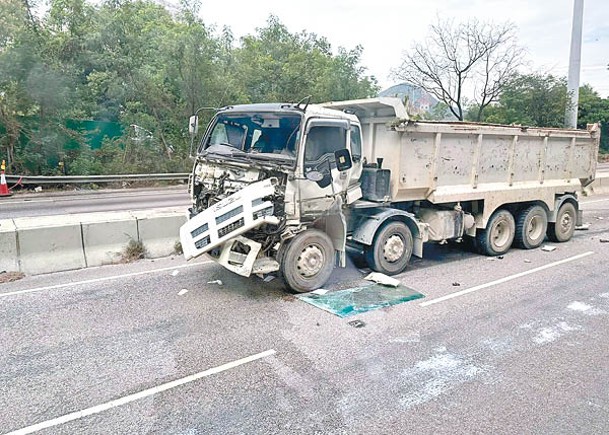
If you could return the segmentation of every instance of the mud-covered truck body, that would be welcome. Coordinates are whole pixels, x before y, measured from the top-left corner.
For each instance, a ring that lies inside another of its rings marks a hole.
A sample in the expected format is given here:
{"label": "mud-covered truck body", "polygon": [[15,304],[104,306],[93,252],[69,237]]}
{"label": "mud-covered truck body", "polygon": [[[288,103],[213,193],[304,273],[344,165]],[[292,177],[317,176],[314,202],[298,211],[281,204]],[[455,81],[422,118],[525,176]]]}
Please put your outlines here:
{"label": "mud-covered truck body", "polygon": [[[206,253],[223,266],[243,276],[280,271],[289,287],[301,292],[322,287],[336,265],[345,267],[347,252],[361,252],[372,270],[391,275],[404,271],[412,254],[422,256],[425,242],[443,243],[470,237],[483,255],[502,255],[513,246],[528,249],[540,246],[546,236],[557,243],[569,240],[580,217],[577,193],[594,180],[599,142],[599,127],[593,124],[586,130],[575,130],[451,122],[410,121],[402,102],[392,97],[317,104],[255,104],[222,108],[215,115],[201,139],[189,185],[192,202],[189,221],[181,228],[180,235],[185,257],[189,259]],[[193,116],[190,127],[197,124]]]}

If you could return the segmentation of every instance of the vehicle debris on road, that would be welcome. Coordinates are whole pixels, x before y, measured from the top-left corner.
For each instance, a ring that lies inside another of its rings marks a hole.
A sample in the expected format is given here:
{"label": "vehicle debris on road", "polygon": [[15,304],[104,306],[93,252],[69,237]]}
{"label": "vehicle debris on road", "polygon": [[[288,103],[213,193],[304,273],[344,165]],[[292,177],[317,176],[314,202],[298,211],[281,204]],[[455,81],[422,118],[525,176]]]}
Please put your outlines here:
{"label": "vehicle debris on road", "polygon": [[394,278],[388,276],[384,274],[376,272],[372,272],[364,278],[365,280],[372,281],[379,284],[392,287],[397,287],[400,283],[400,281]]}
{"label": "vehicle debris on road", "polygon": [[347,322],[350,326],[357,328],[360,328],[365,326],[366,324],[362,321],[357,319],[355,320],[354,320]]}
{"label": "vehicle debris on road", "polygon": [[222,281],[218,279],[219,280],[208,281],[207,284],[217,284],[221,286],[223,285],[223,282]]}
{"label": "vehicle debris on road", "polygon": [[183,289],[178,292],[178,296],[181,296],[185,294],[190,290],[187,289]]}
{"label": "vehicle debris on road", "polygon": [[556,250],[557,248],[555,246],[549,245],[544,245],[541,249],[542,251],[547,252],[551,252]]}

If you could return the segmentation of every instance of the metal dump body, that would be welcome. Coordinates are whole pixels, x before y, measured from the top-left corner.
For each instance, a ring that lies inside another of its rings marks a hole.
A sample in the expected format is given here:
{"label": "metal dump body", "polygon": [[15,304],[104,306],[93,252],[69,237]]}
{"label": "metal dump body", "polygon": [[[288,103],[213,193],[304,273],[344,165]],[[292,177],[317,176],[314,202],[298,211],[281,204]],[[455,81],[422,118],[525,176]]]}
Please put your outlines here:
{"label": "metal dump body", "polygon": [[472,200],[484,200],[488,215],[497,205],[542,199],[552,211],[555,195],[576,192],[594,180],[600,137],[598,126],[593,125],[587,130],[524,127],[458,122],[413,121],[405,119],[402,102],[394,97],[376,99],[329,103],[328,107],[348,110],[356,114],[362,123],[365,156],[369,162],[375,162],[377,158],[383,158],[383,167],[391,170],[392,201],[425,200],[438,204]]}

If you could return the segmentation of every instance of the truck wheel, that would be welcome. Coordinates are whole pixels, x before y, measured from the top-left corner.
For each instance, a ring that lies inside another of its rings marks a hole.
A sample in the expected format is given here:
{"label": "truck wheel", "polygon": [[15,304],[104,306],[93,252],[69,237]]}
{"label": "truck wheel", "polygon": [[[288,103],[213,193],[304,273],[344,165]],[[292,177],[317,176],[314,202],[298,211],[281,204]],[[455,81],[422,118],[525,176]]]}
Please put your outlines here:
{"label": "truck wheel", "polygon": [[289,241],[287,246],[281,257],[281,270],[284,278],[288,286],[294,291],[299,293],[312,291],[319,288],[325,284],[333,271],[335,259],[335,251],[331,240],[328,235],[321,231],[316,229],[309,229],[297,235]]}
{"label": "truck wheel", "polygon": [[395,275],[405,270],[412,254],[413,248],[413,239],[412,234],[407,225],[401,222],[390,222],[377,231],[373,241],[372,245],[366,248],[365,255],[368,265],[372,270],[389,275]]}
{"label": "truck wheel", "polygon": [[508,210],[503,209],[499,209],[492,215],[487,224],[487,227],[476,235],[476,240],[479,252],[482,254],[490,256],[497,256],[506,253],[510,248],[515,236],[515,223],[514,218]]}
{"label": "truck wheel", "polygon": [[548,223],[547,235],[550,240],[554,242],[565,242],[571,239],[575,230],[577,213],[576,208],[571,202],[566,202],[561,205],[558,211],[555,223]]}
{"label": "truck wheel", "polygon": [[516,222],[516,232],[514,240],[514,245],[519,248],[526,249],[531,249],[539,247],[542,244],[545,237],[548,224],[547,219],[547,215],[543,207],[537,205],[533,205],[523,210],[518,214]]}

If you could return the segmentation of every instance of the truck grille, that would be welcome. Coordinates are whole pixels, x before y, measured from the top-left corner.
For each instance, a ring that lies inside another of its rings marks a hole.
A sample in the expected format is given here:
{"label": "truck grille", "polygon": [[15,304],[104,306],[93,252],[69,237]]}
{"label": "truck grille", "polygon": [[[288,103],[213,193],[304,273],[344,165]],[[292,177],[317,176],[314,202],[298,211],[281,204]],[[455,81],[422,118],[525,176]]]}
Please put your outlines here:
{"label": "truck grille", "polygon": [[201,249],[208,245],[210,242],[210,237],[208,236],[205,237],[195,242],[195,246],[197,249]]}
{"label": "truck grille", "polygon": [[218,237],[221,238],[240,228],[244,226],[244,218],[240,218],[240,219],[218,230]]}
{"label": "truck grille", "polygon": [[217,224],[219,224],[228,220],[231,218],[236,216],[243,212],[243,206],[239,206],[215,218]]}
{"label": "truck grille", "polygon": [[209,224],[205,223],[191,232],[191,236],[194,238],[204,233],[208,230],[208,225]]}

